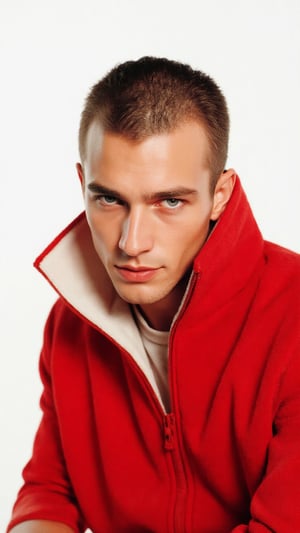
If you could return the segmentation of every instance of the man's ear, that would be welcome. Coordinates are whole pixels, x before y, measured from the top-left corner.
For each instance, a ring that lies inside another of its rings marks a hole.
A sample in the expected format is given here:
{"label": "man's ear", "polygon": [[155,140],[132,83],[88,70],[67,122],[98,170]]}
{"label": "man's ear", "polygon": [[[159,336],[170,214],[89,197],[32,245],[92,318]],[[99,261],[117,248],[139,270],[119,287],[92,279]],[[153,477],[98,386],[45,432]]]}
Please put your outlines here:
{"label": "man's ear", "polygon": [[84,174],[83,168],[80,162],[76,163],[76,168],[79,179],[81,184],[82,192],[84,192],[84,185],[85,183]]}
{"label": "man's ear", "polygon": [[232,168],[223,172],[220,176],[216,184],[214,192],[213,201],[213,205],[210,218],[215,222],[220,216],[225,209],[233,191],[236,179],[236,173]]}

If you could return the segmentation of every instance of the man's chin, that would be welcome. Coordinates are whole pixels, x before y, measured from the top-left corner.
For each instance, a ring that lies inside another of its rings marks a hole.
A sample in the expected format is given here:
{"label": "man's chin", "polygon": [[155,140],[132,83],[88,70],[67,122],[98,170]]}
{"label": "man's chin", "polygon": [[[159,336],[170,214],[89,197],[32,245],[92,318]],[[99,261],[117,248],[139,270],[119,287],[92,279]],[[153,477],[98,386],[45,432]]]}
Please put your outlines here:
{"label": "man's chin", "polygon": [[161,294],[155,294],[155,291],[149,287],[142,287],[140,286],[134,290],[133,287],[129,290],[125,290],[119,286],[115,286],[115,289],[118,294],[120,298],[129,304],[134,305],[138,305],[140,306],[153,304],[157,302],[162,298]]}

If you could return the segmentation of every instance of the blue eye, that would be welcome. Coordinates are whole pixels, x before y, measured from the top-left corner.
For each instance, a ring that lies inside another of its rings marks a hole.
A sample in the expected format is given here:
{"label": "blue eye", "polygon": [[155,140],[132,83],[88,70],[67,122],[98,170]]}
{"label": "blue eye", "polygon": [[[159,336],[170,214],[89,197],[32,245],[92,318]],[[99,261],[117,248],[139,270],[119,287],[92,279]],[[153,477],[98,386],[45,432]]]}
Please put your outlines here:
{"label": "blue eye", "polygon": [[163,200],[168,208],[175,208],[179,206],[182,202],[182,201],[176,198],[170,198]]}
{"label": "blue eye", "polygon": [[118,199],[113,196],[107,195],[102,195],[97,198],[104,204],[109,205],[113,205],[117,203],[118,203]]}

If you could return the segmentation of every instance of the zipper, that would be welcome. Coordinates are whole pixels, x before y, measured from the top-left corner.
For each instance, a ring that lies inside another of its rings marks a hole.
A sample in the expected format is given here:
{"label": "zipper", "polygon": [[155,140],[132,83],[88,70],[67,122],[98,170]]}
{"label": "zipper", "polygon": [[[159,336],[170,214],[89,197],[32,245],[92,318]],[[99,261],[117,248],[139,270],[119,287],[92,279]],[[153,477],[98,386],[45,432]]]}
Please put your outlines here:
{"label": "zipper", "polygon": [[173,531],[176,533],[185,533],[187,530],[187,511],[188,489],[189,488],[184,457],[184,445],[180,428],[180,424],[178,418],[178,414],[175,383],[176,382],[172,362],[172,350],[174,339],[176,329],[190,301],[199,274],[193,271],[182,302],[171,328],[169,340],[169,386],[171,405],[171,413],[166,414],[164,418],[164,449],[171,452],[172,462],[176,485],[175,490],[176,494],[173,515]]}
{"label": "zipper", "polygon": [[170,488],[170,498],[169,531],[173,533],[186,533],[186,526],[187,518],[186,514],[188,493],[187,492],[188,486],[184,462],[176,426],[175,415],[174,413],[169,413],[164,416],[164,448],[167,456],[166,458],[173,473]]}
{"label": "zipper", "polygon": [[164,416],[164,449],[169,451],[170,450],[174,450],[174,438],[175,420],[175,416],[173,413],[169,413]]}

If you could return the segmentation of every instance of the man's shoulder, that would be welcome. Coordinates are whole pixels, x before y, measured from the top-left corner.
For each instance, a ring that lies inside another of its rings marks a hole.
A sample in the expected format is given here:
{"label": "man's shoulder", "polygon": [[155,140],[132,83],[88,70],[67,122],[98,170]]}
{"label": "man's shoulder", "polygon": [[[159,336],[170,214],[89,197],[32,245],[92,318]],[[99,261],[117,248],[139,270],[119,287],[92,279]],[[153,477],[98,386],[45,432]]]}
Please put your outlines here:
{"label": "man's shoulder", "polygon": [[264,278],[266,284],[272,292],[281,293],[282,296],[290,294],[293,300],[300,301],[300,254],[287,248],[265,240],[264,247],[264,254],[266,266]]}
{"label": "man's shoulder", "polygon": [[102,336],[98,329],[96,330],[90,322],[71,306],[63,298],[58,298],[52,307],[47,318],[44,329],[44,356],[52,358],[57,356],[61,359],[62,353],[66,354],[70,351],[75,354],[74,346],[80,346],[90,339],[96,334],[99,341]]}
{"label": "man's shoulder", "polygon": [[87,320],[83,317],[67,302],[63,298],[59,297],[55,302],[50,310],[46,325],[47,330],[48,328],[58,330],[62,325],[64,329],[67,327],[78,330],[86,324],[87,324]]}
{"label": "man's shoulder", "polygon": [[291,274],[300,275],[300,254],[294,251],[269,241],[264,241],[264,249],[266,262],[273,268],[278,269],[281,267],[284,268],[283,273],[287,274],[285,275]]}

